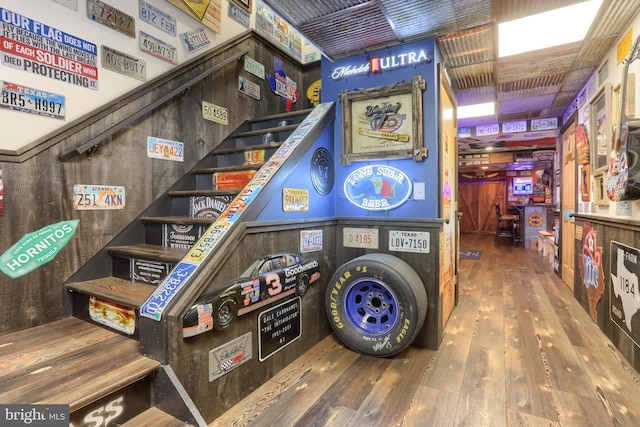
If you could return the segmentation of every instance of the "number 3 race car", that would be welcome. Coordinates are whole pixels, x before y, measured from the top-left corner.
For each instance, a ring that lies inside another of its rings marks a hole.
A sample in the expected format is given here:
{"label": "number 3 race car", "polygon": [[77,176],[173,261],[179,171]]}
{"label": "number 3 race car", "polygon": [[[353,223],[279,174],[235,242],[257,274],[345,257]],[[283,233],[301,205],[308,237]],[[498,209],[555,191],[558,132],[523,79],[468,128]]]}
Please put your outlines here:
{"label": "number 3 race car", "polygon": [[270,303],[292,294],[303,295],[307,290],[310,284],[318,280],[320,276],[318,259],[303,260],[299,255],[290,253],[281,253],[263,257],[254,262],[239,278],[199,297],[185,315],[183,319],[183,337],[191,337],[208,331],[212,329],[223,330],[230,325],[237,315],[242,315]]}

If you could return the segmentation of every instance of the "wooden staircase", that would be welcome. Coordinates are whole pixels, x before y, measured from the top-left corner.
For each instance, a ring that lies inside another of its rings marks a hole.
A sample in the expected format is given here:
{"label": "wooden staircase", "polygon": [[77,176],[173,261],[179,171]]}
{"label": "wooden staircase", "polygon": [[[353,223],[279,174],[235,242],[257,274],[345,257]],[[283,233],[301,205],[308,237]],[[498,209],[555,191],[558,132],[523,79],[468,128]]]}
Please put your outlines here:
{"label": "wooden staircase", "polygon": [[140,354],[138,321],[140,307],[244,186],[244,182],[268,160],[311,110],[274,115],[246,122],[196,165],[189,174],[182,178],[65,283],[65,311],[69,318],[0,337],[0,403],[58,403],[70,405],[70,421],[74,426],[91,425],[163,426],[200,425],[204,422],[197,412],[193,417],[165,412],[158,396],[175,400],[184,394],[175,391],[158,390],[157,375],[164,375],[161,363]]}

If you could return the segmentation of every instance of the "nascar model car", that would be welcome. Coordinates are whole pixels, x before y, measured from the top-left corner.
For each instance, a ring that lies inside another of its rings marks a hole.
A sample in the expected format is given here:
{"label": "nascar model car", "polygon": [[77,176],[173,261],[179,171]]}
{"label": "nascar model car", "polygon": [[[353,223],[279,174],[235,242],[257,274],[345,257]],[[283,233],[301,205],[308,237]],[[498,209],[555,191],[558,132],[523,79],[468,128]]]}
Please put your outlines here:
{"label": "nascar model car", "polygon": [[265,305],[293,294],[302,295],[306,292],[310,284],[318,280],[320,276],[318,260],[314,259],[303,260],[300,255],[289,253],[280,253],[263,257],[254,262],[239,278],[199,297],[186,313],[183,319],[183,337],[191,337],[213,329],[223,330],[229,326],[237,315],[242,315]]}

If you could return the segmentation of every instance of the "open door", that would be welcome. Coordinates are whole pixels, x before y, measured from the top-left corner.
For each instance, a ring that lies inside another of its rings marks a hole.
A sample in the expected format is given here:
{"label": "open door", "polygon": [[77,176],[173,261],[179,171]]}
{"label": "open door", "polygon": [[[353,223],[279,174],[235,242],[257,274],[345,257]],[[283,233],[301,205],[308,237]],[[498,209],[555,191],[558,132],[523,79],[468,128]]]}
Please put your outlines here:
{"label": "open door", "polygon": [[575,211],[577,190],[576,185],[575,131],[575,123],[572,123],[565,131],[562,135],[562,156],[563,160],[562,171],[561,200],[561,234],[562,267],[561,269],[562,279],[572,291],[574,287],[575,225],[573,215]]}

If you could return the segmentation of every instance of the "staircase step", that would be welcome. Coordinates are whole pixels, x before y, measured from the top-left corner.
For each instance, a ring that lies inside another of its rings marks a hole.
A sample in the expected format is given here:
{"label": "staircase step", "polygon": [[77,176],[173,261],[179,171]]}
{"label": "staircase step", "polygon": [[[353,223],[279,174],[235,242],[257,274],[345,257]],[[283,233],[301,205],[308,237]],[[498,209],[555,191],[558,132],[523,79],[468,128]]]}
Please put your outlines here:
{"label": "staircase step", "polygon": [[180,261],[187,253],[189,249],[175,248],[171,248],[158,245],[138,244],[139,245],[117,246],[112,246],[107,248],[111,255],[117,255],[134,258],[141,258],[176,263]]}
{"label": "staircase step", "polygon": [[240,192],[237,190],[178,190],[176,191],[172,191],[168,192],[169,195],[175,197],[205,196],[230,195],[235,196]]}
{"label": "staircase step", "polygon": [[239,132],[232,134],[231,137],[235,138],[255,136],[264,134],[268,133],[281,132],[285,132],[291,130],[295,130],[300,124],[292,124],[290,125],[273,127],[269,128],[259,129],[249,131]]}
{"label": "staircase step", "polygon": [[210,174],[222,172],[231,172],[242,171],[257,170],[261,168],[265,163],[258,164],[240,165],[223,167],[209,168],[200,169],[193,171],[197,174]]}
{"label": "staircase step", "polygon": [[125,387],[151,374],[160,366],[159,362],[140,355],[137,342],[120,334],[70,316],[61,320],[5,335],[0,337],[0,403],[43,404],[68,404],[73,412],[99,399]]}
{"label": "staircase step", "polygon": [[102,277],[104,278],[95,279],[82,282],[75,282],[67,284],[67,288],[73,291],[103,299],[137,309],[143,304],[156,288],[155,286],[137,282],[130,281],[114,277]]}
{"label": "staircase step", "polygon": [[149,409],[121,425],[121,427],[180,427],[193,426],[190,424],[182,421],[163,411],[156,407],[151,407]]}
{"label": "staircase step", "polygon": [[273,142],[265,144],[259,144],[248,146],[242,147],[238,147],[224,148],[218,149],[212,152],[212,154],[217,155],[236,153],[255,150],[262,150],[272,148],[278,148],[284,143],[280,141],[278,142]]}
{"label": "staircase step", "polygon": [[215,218],[198,218],[183,216],[166,216],[148,217],[141,217],[142,222],[152,223],[167,224],[190,225],[201,225],[208,226],[215,222]]}

